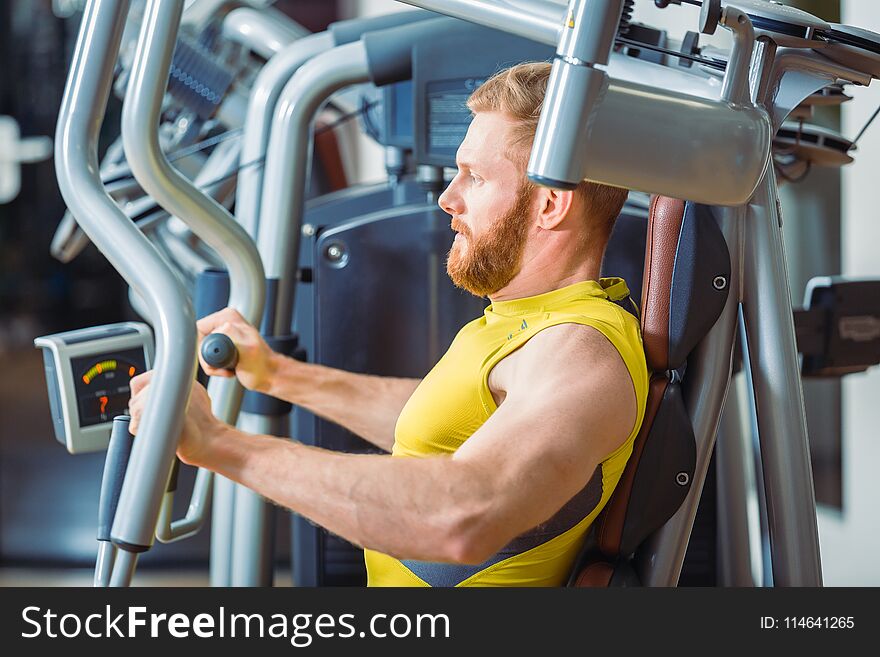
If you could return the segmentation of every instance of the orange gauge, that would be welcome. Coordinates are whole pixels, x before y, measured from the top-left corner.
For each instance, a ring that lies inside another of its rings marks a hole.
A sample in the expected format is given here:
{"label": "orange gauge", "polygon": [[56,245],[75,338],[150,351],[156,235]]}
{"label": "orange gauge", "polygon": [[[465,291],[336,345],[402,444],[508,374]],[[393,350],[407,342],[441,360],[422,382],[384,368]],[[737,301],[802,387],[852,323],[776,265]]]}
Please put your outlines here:
{"label": "orange gauge", "polygon": [[116,415],[126,413],[130,394],[130,381],[140,368],[124,358],[125,354],[117,354],[116,357],[108,357],[87,361],[85,370],[79,379],[85,384],[79,396],[81,419],[84,425],[91,422],[108,422]]}

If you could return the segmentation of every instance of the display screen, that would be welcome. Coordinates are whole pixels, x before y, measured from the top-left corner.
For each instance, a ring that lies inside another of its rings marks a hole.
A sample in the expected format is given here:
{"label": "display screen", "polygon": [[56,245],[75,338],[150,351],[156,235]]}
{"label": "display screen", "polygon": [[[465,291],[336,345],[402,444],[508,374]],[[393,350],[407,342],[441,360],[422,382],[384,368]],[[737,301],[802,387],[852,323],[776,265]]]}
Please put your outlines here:
{"label": "display screen", "polygon": [[455,154],[466,134],[472,118],[472,114],[466,103],[471,93],[486,80],[475,78],[453,80],[433,81],[427,84],[427,131],[426,148],[432,158],[448,157],[450,166],[454,166]]}
{"label": "display screen", "polygon": [[130,396],[130,380],[145,371],[145,357],[143,348],[134,348],[110,353],[71,359],[79,416],[79,423],[81,427],[91,426],[111,421],[113,416],[126,413]]}

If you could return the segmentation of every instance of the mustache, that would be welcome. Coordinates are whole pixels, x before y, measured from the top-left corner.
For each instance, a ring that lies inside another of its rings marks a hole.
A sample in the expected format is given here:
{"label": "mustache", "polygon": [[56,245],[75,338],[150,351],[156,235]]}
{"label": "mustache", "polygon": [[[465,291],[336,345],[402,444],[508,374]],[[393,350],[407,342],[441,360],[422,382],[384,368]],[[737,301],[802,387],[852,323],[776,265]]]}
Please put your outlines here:
{"label": "mustache", "polygon": [[451,229],[457,232],[461,233],[467,237],[471,237],[471,232],[469,228],[462,222],[454,218],[453,218],[451,222]]}

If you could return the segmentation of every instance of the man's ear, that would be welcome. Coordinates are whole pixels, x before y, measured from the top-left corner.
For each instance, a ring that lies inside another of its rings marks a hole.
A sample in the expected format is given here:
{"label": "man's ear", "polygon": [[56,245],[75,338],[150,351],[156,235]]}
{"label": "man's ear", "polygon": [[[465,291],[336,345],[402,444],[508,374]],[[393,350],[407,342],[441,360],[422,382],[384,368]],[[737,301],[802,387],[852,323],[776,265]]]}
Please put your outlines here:
{"label": "man's ear", "polygon": [[546,230],[551,230],[556,229],[569,213],[574,200],[574,191],[539,187],[538,192],[539,205],[538,212],[538,225]]}

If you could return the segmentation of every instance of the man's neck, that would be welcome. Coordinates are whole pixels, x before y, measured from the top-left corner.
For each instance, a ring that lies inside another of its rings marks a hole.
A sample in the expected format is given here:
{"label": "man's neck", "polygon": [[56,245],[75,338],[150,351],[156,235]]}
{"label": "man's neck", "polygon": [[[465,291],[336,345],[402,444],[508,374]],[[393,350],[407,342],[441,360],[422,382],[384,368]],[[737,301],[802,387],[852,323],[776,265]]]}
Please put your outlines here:
{"label": "man's neck", "polygon": [[521,270],[508,285],[489,296],[491,302],[510,300],[535,296],[587,280],[598,280],[600,275],[601,258],[591,258],[575,267],[558,268],[551,265],[545,267],[529,266],[535,263],[526,263]]}

